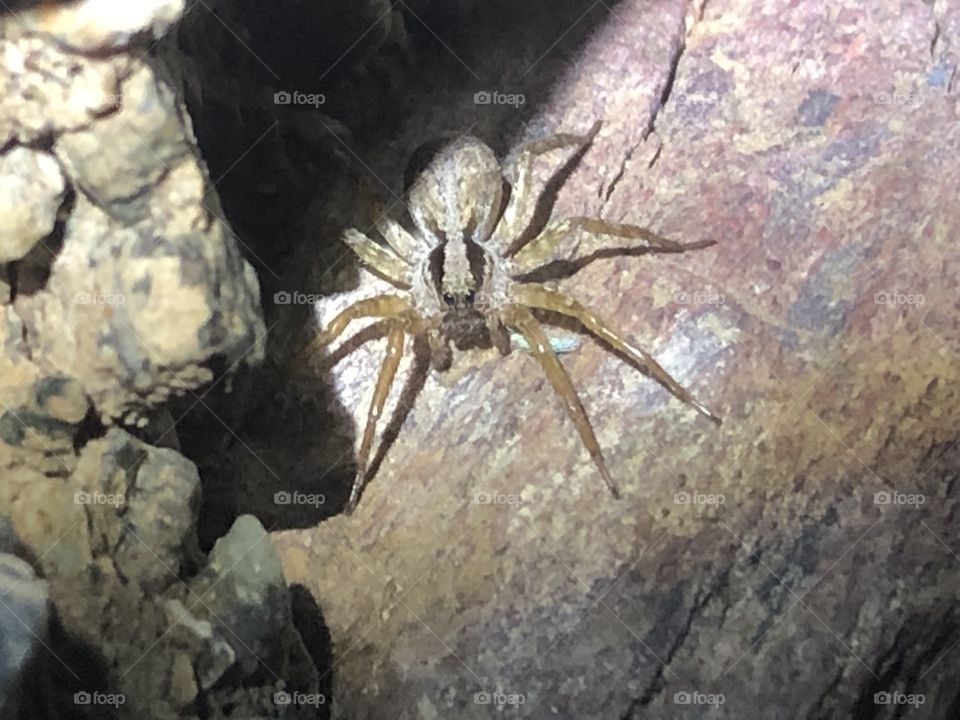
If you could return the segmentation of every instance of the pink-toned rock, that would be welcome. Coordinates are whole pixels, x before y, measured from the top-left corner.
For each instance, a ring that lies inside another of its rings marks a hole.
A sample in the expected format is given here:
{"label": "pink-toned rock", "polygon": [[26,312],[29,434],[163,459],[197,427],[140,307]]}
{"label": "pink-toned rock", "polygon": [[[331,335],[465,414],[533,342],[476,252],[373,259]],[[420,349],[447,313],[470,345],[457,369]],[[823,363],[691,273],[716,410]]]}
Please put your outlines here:
{"label": "pink-toned rock", "polygon": [[[322,607],[336,647],[336,698],[344,717],[490,717],[493,703],[519,717],[700,717],[708,711],[723,717],[848,717],[880,711],[874,693],[924,694],[928,717],[948,717],[956,583],[955,487],[958,377],[957,276],[957,107],[949,52],[957,35],[932,43],[956,19],[951,10],[921,2],[823,4],[734,0],[706,3],[702,19],[682,1],[617,3],[531,125],[530,134],[582,130],[601,117],[603,131],[561,192],[555,212],[642,223],[678,241],[717,240],[717,246],[690,254],[597,261],[561,286],[611,319],[725,419],[717,430],[619,358],[590,343],[565,359],[625,497],[612,500],[535,361],[519,352],[504,360],[489,351],[459,356],[450,374],[429,378],[355,515],[276,535],[290,581],[308,586]],[[333,387],[345,380],[357,398],[368,397],[374,378],[359,360],[332,369]],[[340,439],[327,454],[348,461],[353,443]],[[346,407],[359,435],[366,406]]]}

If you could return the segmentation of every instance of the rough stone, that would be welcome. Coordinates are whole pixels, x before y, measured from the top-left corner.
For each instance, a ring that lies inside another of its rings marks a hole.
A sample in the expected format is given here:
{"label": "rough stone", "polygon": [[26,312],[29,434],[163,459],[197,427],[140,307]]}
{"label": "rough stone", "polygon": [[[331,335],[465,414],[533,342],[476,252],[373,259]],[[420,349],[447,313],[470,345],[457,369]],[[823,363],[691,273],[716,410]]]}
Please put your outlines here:
{"label": "rough stone", "polygon": [[16,717],[19,707],[21,689],[29,661],[37,652],[41,652],[47,636],[48,604],[47,584],[35,574],[32,567],[23,560],[7,553],[0,553],[0,632],[0,708],[7,717]]}
{"label": "rough stone", "polygon": [[56,160],[47,153],[33,151],[22,147],[16,147],[0,157],[0,263],[21,259],[37,242],[52,232],[56,219],[56,211],[63,199],[65,187],[63,175]]}
{"label": "rough stone", "polygon": [[[957,546],[958,328],[957,317],[957,99],[955,87],[956,10],[947,3],[899,2],[814,4],[741,0],[701,3],[635,1],[615,4],[526,123],[503,121],[520,136],[470,131],[495,143],[583,129],[602,119],[601,134],[558,194],[555,213],[639,223],[677,241],[716,240],[715,247],[684,254],[597,260],[558,285],[611,320],[725,420],[716,430],[623,360],[589,341],[564,359],[624,495],[611,499],[556,397],[530,356],[464,353],[447,375],[429,375],[355,514],[303,529],[292,523],[277,539],[289,578],[311,588],[339,649],[335,694],[348,717],[489,717],[496,711],[516,717],[887,717],[907,710],[882,698],[923,696],[922,716],[949,719],[955,708]],[[291,486],[326,473],[345,483],[382,353],[382,340],[324,370],[322,393],[340,432],[316,438],[342,471],[260,455]],[[392,150],[455,123],[464,130],[486,113],[454,99],[471,81],[415,95],[400,130],[362,156],[388,187],[404,170]],[[481,77],[499,77],[463,44],[444,39]],[[523,72],[535,62],[518,51],[507,58]],[[338,289],[354,290],[359,275],[345,269]]]}

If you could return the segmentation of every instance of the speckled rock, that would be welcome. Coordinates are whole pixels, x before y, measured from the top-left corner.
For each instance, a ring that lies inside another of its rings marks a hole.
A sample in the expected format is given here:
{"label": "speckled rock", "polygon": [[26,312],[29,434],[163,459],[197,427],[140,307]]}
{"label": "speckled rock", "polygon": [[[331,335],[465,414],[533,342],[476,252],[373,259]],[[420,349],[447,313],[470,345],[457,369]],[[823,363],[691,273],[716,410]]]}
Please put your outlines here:
{"label": "speckled rock", "polygon": [[[29,675],[17,685],[25,697],[24,717],[196,717],[199,701],[212,717],[217,702],[237,710],[251,691],[267,696],[293,676],[305,691],[316,685],[316,674],[289,617],[267,603],[277,677],[255,678],[246,656],[231,674],[200,685],[201,647],[183,642],[167,612],[171,602],[191,608],[196,601],[186,584],[206,564],[196,538],[201,486],[196,466],[179,452],[168,399],[220,378],[262,358],[264,339],[257,278],[225,221],[173,81],[153,62],[143,41],[160,36],[184,11],[184,2],[118,3],[92,1],[39,7],[0,18],[0,195],[0,511],[10,517],[11,536],[45,581],[56,622]],[[254,617],[256,596],[220,595],[219,614],[232,620]],[[222,589],[260,587],[254,578],[233,577]],[[125,422],[140,438],[113,425]],[[270,579],[282,578],[275,560]],[[220,635],[220,650],[234,651]],[[94,707],[106,699],[112,708]]]}
{"label": "speckled rock", "polygon": [[[204,226],[203,209],[198,204],[203,192],[202,178],[195,164],[185,161],[172,170],[154,194],[149,218],[134,226],[118,225],[110,216],[80,196],[67,224],[65,245],[53,265],[45,290],[17,300],[16,309],[25,320],[37,363],[45,369],[78,378],[103,416],[145,424],[139,413],[212,379],[208,364],[214,356],[225,357],[228,367],[256,361],[262,353],[263,327],[259,315],[257,281],[251,268],[244,262],[219,222]],[[165,228],[163,236],[155,233],[159,223]]]}
{"label": "speckled rock", "polygon": [[8,142],[32,143],[49,134],[89,126],[97,116],[113,110],[117,104],[119,81],[131,70],[132,59],[124,55],[104,57],[79,57],[44,38],[25,33],[22,24],[6,22],[4,36],[0,38],[0,92],[5,100],[0,115],[0,146],[6,146]]}
{"label": "speckled rock", "polygon": [[210,554],[207,568],[190,583],[192,593],[205,599],[197,612],[214,624],[216,633],[230,645],[245,675],[253,673],[261,662],[271,665],[280,654],[283,628],[290,623],[290,600],[279,559],[262,526],[254,516],[244,515],[237,519],[227,534],[218,540]]}
{"label": "speckled rock", "polygon": [[56,218],[56,212],[63,198],[65,188],[63,175],[57,162],[50,155],[20,147],[15,147],[10,151],[0,156],[0,263],[21,259],[37,241],[49,235],[53,230]]}

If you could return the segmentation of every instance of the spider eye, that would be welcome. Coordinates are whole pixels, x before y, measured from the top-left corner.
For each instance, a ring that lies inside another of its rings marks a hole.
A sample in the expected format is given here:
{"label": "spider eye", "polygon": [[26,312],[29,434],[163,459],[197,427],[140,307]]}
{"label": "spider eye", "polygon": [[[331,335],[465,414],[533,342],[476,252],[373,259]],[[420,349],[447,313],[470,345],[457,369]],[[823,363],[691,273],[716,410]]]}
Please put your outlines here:
{"label": "spider eye", "polygon": [[473,290],[469,290],[471,291],[468,291],[465,297],[467,303],[469,304],[473,304],[475,299],[475,293]]}
{"label": "spider eye", "polygon": [[444,302],[449,306],[453,306],[454,302],[454,298],[452,294],[448,293],[443,293],[442,298]]}

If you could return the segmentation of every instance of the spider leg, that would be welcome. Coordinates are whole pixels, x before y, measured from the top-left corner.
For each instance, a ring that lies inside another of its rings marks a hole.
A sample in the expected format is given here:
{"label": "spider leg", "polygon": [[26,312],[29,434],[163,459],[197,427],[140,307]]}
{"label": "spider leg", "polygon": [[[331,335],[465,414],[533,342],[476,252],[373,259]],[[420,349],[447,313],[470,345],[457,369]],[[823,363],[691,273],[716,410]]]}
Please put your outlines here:
{"label": "spider leg", "polygon": [[382,217],[376,224],[378,230],[397,255],[410,265],[414,264],[415,260],[432,249],[429,244],[406,230],[400,223],[388,217]]}
{"label": "spider leg", "polygon": [[366,265],[399,288],[406,289],[410,287],[410,267],[402,258],[389,249],[384,247],[357,230],[352,228],[345,231],[343,237],[344,241],[362,261]]}
{"label": "spider leg", "polygon": [[495,232],[498,243],[505,247],[519,237],[523,230],[526,219],[522,215],[528,209],[534,162],[537,156],[570,145],[584,145],[592,140],[599,130],[601,122],[597,121],[585,135],[568,134],[559,134],[530,142],[520,146],[511,165],[514,173],[511,195]]}
{"label": "spider leg", "polygon": [[534,268],[549,260],[572,259],[572,255],[580,249],[581,242],[571,243],[571,247],[565,248],[562,254],[555,252],[563,239],[573,237],[576,230],[598,235],[608,235],[640,242],[631,245],[631,249],[647,249],[653,252],[679,252],[706,247],[713,244],[713,241],[684,244],[669,240],[647,229],[635,225],[610,222],[596,218],[582,217],[552,219],[541,232],[515,253],[514,260],[518,266]]}
{"label": "spider leg", "polygon": [[318,336],[314,343],[318,345],[326,345],[337,339],[352,321],[367,317],[392,318],[412,318],[414,310],[408,301],[400,297],[392,295],[379,295],[374,297],[359,300],[346,308],[335,316]]}
{"label": "spider leg", "polygon": [[552,348],[540,324],[528,308],[518,305],[507,305],[501,311],[501,317],[505,324],[518,330],[530,346],[531,351],[540,363],[553,388],[563,401],[568,414],[573,421],[583,442],[599,470],[607,486],[614,497],[619,497],[619,488],[607,469],[600,446],[581,402],[569,377]]}
{"label": "spider leg", "polygon": [[512,297],[518,302],[528,307],[560,313],[574,318],[580,322],[591,332],[648,370],[653,377],[670,391],[674,396],[693,407],[700,413],[717,425],[721,425],[721,420],[695,398],[682,386],[648,353],[631,345],[618,333],[586,307],[578,302],[544,286],[532,283],[518,283],[512,287]]}
{"label": "spider leg", "polygon": [[366,481],[367,466],[377,424],[394,381],[402,357],[405,333],[403,324],[394,321],[389,332],[386,353],[378,377],[366,422],[359,451],[356,460],[357,470],[349,498],[345,508],[347,514],[352,513],[358,502]]}

